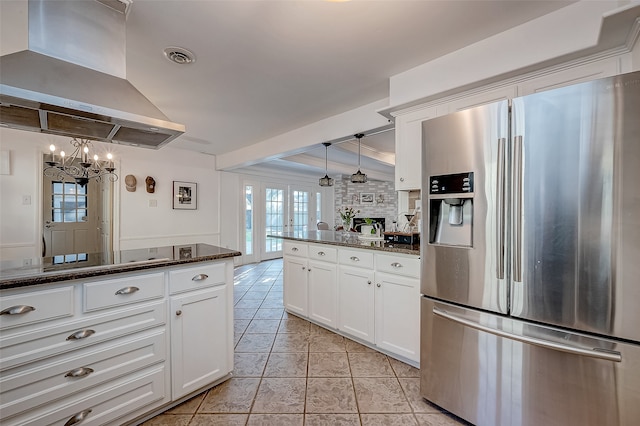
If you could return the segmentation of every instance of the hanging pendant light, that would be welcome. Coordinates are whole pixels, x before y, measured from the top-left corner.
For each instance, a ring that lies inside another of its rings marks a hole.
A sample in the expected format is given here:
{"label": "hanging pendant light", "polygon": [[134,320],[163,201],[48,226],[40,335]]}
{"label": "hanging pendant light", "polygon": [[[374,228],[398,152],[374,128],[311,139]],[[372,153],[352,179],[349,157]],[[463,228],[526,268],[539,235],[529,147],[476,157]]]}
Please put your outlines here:
{"label": "hanging pendant light", "polygon": [[323,142],[325,143],[321,143],[325,146],[325,176],[319,179],[319,185],[322,187],[328,187],[333,186],[334,182],[334,179],[330,178],[328,175],[328,147],[332,144],[328,142]]}
{"label": "hanging pendant light", "polygon": [[358,140],[358,171],[355,173],[351,175],[351,182],[354,183],[366,183],[367,181],[367,175],[361,172],[360,169],[360,156],[361,142],[361,138],[365,135],[360,133],[355,135],[354,135]]}

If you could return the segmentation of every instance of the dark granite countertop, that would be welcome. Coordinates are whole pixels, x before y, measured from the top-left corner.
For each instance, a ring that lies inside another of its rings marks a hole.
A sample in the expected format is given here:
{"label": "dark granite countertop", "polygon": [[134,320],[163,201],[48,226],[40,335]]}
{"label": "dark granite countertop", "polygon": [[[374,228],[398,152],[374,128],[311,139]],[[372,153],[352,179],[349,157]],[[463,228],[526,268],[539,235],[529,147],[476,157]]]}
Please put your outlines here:
{"label": "dark granite countertop", "polygon": [[294,232],[281,233],[268,235],[271,237],[292,240],[340,246],[374,250],[415,255],[420,255],[420,244],[411,245],[381,240],[374,240],[357,233],[326,230],[320,230],[318,231]]}
{"label": "dark granite countertop", "polygon": [[0,290],[4,289],[77,279],[115,274],[178,265],[223,259],[241,255],[240,252],[207,244],[194,244],[190,245],[169,246],[98,253],[85,253],[41,258],[32,260],[32,265],[16,267],[9,262],[2,262],[0,269]]}

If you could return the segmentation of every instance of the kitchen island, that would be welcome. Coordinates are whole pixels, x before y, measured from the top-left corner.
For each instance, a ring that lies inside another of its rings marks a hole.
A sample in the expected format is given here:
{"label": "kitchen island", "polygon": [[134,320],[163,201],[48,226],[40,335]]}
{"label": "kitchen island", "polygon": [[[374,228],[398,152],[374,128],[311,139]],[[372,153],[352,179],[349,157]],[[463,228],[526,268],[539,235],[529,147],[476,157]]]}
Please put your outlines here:
{"label": "kitchen island", "polygon": [[159,413],[228,378],[233,368],[233,259],[239,252],[205,244],[194,244],[104,253],[78,254],[38,259],[30,266],[0,269],[0,409],[3,425],[70,424],[129,424]]}
{"label": "kitchen island", "polygon": [[283,245],[284,289],[283,293],[285,309],[290,313],[300,316],[328,329],[356,340],[365,345],[415,366],[419,366],[419,351],[420,297],[419,274],[420,267],[419,246],[377,241],[358,234],[335,231],[309,231],[269,235],[273,238],[281,238],[285,240]]}

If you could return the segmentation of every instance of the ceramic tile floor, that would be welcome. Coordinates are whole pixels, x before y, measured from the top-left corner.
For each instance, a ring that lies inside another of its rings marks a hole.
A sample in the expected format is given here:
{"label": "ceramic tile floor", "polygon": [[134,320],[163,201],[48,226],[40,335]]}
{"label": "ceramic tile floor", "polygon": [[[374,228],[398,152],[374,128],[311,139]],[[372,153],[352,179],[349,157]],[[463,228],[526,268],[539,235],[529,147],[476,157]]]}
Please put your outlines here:
{"label": "ceramic tile floor", "polygon": [[235,309],[235,369],[231,379],[144,423],[145,426],[171,425],[272,425],[276,426],[409,425],[447,426],[467,424],[423,400],[419,394],[419,370],[283,311],[282,298],[282,258],[277,260],[242,266],[235,269],[234,295]]}

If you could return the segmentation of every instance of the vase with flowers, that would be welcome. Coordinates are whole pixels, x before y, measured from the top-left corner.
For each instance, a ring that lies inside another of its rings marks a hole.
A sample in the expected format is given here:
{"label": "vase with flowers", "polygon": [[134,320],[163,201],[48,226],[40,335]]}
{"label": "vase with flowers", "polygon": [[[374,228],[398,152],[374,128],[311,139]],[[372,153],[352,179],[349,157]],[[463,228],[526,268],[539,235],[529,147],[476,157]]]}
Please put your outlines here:
{"label": "vase with flowers", "polygon": [[348,233],[352,228],[352,221],[356,214],[361,212],[360,210],[356,210],[349,206],[347,206],[338,209],[337,212],[339,213],[341,220],[343,224],[343,230]]}

